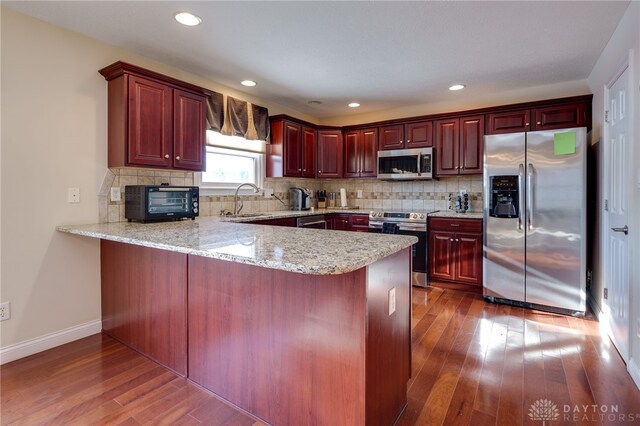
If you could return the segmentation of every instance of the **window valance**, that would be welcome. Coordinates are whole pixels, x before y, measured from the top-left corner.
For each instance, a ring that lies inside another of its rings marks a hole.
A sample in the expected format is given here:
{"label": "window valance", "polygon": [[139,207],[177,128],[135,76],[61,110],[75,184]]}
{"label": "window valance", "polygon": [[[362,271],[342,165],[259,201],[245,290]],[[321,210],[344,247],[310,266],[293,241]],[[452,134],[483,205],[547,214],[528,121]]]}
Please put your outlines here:
{"label": "window valance", "polygon": [[260,140],[265,141],[269,138],[270,129],[267,108],[228,96],[215,92],[207,98],[207,129],[219,132],[224,135],[242,137],[249,140]]}

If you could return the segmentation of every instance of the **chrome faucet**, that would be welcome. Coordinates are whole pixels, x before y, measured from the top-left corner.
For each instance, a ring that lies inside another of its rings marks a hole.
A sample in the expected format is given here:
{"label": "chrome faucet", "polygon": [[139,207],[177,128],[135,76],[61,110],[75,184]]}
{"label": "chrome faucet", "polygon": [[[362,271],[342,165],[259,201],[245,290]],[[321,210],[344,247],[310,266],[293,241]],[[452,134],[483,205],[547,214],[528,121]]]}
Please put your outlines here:
{"label": "chrome faucet", "polygon": [[234,196],[234,208],[233,212],[234,216],[238,215],[242,209],[243,208],[243,204],[241,200],[240,201],[240,206],[238,206],[238,193],[240,189],[244,186],[251,186],[253,189],[254,193],[258,193],[261,189],[255,185],[251,183],[243,183],[238,186],[235,191]]}

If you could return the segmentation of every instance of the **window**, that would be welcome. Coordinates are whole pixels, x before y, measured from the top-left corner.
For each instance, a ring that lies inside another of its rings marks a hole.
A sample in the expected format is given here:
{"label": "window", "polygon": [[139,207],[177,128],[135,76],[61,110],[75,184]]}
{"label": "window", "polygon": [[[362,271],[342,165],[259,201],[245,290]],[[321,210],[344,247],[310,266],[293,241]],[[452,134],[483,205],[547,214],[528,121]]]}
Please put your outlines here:
{"label": "window", "polygon": [[242,183],[249,182],[261,187],[263,182],[265,155],[265,141],[250,141],[243,138],[222,135],[217,132],[207,131],[206,164],[206,171],[196,174],[196,182],[203,193],[210,194],[228,194]]}

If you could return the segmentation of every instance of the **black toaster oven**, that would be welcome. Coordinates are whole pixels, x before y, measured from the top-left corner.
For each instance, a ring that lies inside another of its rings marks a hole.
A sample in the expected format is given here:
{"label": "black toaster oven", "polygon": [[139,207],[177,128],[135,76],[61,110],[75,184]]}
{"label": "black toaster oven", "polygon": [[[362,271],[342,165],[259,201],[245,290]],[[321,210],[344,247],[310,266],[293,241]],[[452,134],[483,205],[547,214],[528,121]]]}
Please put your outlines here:
{"label": "black toaster oven", "polygon": [[162,220],[176,220],[186,218],[194,219],[198,216],[199,206],[199,188],[196,186],[163,186],[131,185],[125,187],[125,216],[130,223],[133,220],[144,222]]}

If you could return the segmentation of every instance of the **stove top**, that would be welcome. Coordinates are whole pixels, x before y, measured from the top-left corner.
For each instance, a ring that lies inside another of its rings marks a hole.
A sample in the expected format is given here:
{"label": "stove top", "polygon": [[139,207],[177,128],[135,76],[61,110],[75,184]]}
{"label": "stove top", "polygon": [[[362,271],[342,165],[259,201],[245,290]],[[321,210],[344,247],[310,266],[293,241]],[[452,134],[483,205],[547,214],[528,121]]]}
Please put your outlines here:
{"label": "stove top", "polygon": [[402,212],[386,211],[374,210],[369,213],[369,219],[374,221],[395,222],[425,222],[428,214],[432,212]]}

